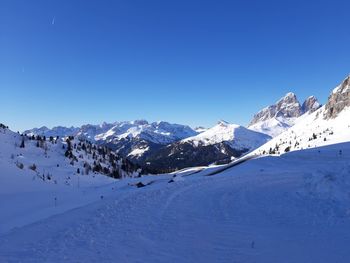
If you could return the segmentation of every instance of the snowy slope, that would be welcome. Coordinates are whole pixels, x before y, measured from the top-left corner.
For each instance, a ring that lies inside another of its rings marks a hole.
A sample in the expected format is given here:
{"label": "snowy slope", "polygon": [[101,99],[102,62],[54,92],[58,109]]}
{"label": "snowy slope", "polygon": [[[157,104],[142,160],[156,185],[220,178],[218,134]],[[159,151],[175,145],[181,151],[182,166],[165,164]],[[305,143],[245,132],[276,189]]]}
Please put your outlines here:
{"label": "snowy slope", "polygon": [[[71,145],[76,144],[72,150],[73,158],[66,157],[67,143],[62,139],[52,141],[32,140],[26,137],[13,132],[8,129],[0,128],[0,209],[1,213],[0,222],[0,233],[13,227],[22,225],[96,200],[99,196],[100,191],[96,188],[116,181],[117,180],[102,174],[105,172],[99,171],[93,171],[94,167],[94,163],[99,164],[107,169],[111,165],[98,152],[97,148],[90,153],[87,153],[81,149],[78,142],[73,140]],[[138,176],[137,170],[129,171],[124,170],[125,161],[118,159],[115,164],[119,177],[129,177]],[[24,139],[24,148],[20,147]],[[55,208],[58,202],[60,208]],[[86,147],[90,151],[89,146]],[[108,169],[112,170],[112,166]]]}
{"label": "snowy slope", "polygon": [[276,149],[274,153],[278,154],[286,151],[290,151],[304,149],[350,141],[350,109],[349,107],[345,109],[334,119],[324,119],[325,107],[324,105],[322,108],[298,121],[299,122],[285,132],[276,137],[253,152],[258,154],[269,153],[271,148],[272,150]]}
{"label": "snowy slope", "polygon": [[[0,237],[0,261],[61,262],[257,262],[348,262],[350,258],[348,247],[350,239],[350,184],[349,180],[350,168],[348,161],[350,157],[350,144],[328,146],[323,148],[298,151],[275,157],[265,157],[250,161],[213,176],[204,176],[216,168],[183,171],[170,181],[171,175],[139,178],[147,186],[138,189],[134,186],[116,182],[107,189],[105,198],[88,205],[13,230]],[[343,149],[343,156],[338,156],[339,149]]]}
{"label": "snowy slope", "polygon": [[275,137],[288,129],[292,126],[293,126],[296,119],[297,118],[291,118],[287,119],[278,117],[273,117],[273,118],[250,125],[248,128],[252,130],[270,135],[271,137]]}
{"label": "snowy slope", "polygon": [[267,142],[270,138],[269,136],[264,134],[249,130],[239,125],[234,124],[230,124],[221,120],[217,125],[203,132],[196,136],[187,138],[181,141],[185,143],[191,143],[196,146],[202,146],[218,144],[218,143],[225,142],[233,148],[238,149],[245,149],[251,150],[256,148]]}

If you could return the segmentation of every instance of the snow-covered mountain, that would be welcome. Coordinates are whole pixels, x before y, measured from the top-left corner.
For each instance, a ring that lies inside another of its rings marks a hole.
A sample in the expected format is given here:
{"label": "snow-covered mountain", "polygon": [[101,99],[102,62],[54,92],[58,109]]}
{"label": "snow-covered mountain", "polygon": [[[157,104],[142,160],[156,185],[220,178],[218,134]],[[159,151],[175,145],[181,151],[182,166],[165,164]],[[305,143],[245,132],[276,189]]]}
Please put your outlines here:
{"label": "snow-covered mountain", "polygon": [[257,132],[248,129],[244,127],[239,125],[233,124],[223,121],[219,121],[217,125],[195,136],[187,138],[181,141],[181,143],[190,143],[197,147],[200,146],[214,145],[219,143],[224,142],[234,149],[241,150],[249,151],[256,148],[260,146],[269,140],[270,136]]}
{"label": "snow-covered mountain", "polygon": [[228,162],[234,157],[238,157],[245,153],[253,150],[267,141],[270,137],[264,134],[250,130],[238,125],[230,124],[222,121],[210,129],[206,129],[201,127],[193,129],[186,125],[172,124],[162,121],[150,123],[145,120],[136,120],[111,123],[104,123],[101,125],[84,125],[79,128],[64,128],[64,127],[49,129],[45,127],[26,131],[24,132],[29,135],[54,136],[58,133],[60,137],[71,135],[81,139],[92,141],[99,145],[104,145],[121,155],[155,173],[173,170],[193,165],[208,165],[215,162]]}
{"label": "snow-covered mountain", "polygon": [[198,133],[188,126],[177,124],[172,124],[162,121],[150,123],[144,120],[139,121],[127,122],[118,123],[106,132],[95,136],[95,139],[98,143],[106,145],[120,154],[141,165],[144,166],[145,164],[144,160],[150,155],[162,147],[185,138],[198,134]]}
{"label": "snow-covered mountain", "polygon": [[57,136],[62,137],[73,136],[78,137],[82,139],[87,139],[94,142],[96,136],[107,131],[118,123],[107,123],[105,122],[100,125],[87,124],[80,127],[67,127],[59,126],[51,128],[44,126],[40,128],[35,128],[24,131],[23,134],[26,134],[30,136],[35,135],[43,136],[48,137],[52,136],[55,137]]}
{"label": "snow-covered mountain", "polygon": [[111,123],[104,123],[100,125],[92,125],[90,124],[84,125],[79,128],[74,128],[56,127],[52,129],[48,129],[47,127],[37,128],[25,131],[24,133],[29,135],[52,136],[74,136],[94,142],[100,145],[107,145],[114,150],[123,156],[132,159],[137,160],[143,157],[150,152],[163,146],[188,137],[193,136],[199,133],[186,125],[174,124],[162,121],[150,123],[145,120],[137,120],[135,121],[127,121]]}
{"label": "snow-covered mountain", "polygon": [[91,141],[103,141],[110,142],[114,140],[119,140],[127,138],[141,138],[153,142],[153,143],[164,144],[170,143],[184,138],[198,134],[198,133],[187,125],[173,124],[163,121],[161,121],[150,123],[145,120],[136,120],[134,121],[127,121],[111,123],[104,123],[100,125],[94,125],[90,124],[84,125],[78,128],[74,127],[69,128],[60,126],[50,129],[46,127],[36,128],[24,131],[24,134],[30,135],[37,135],[49,137],[50,136],[58,136],[62,137],[67,136],[77,136],[80,138],[88,139]]}
{"label": "snow-covered mountain", "polygon": [[350,94],[349,77],[347,77],[337,88],[332,91],[326,104],[317,110],[310,114],[306,114],[300,117],[295,125],[270,141],[255,151],[258,154],[266,154],[268,153],[279,154],[290,151],[305,149],[350,141]]}
{"label": "snow-covered mountain", "polygon": [[107,123],[105,122],[100,125],[96,125],[88,124],[82,126],[77,130],[76,135],[79,138],[86,139],[90,141],[95,142],[96,140],[96,136],[97,136],[104,133],[110,129],[118,123]]}
{"label": "snow-covered mountain", "polygon": [[79,128],[73,127],[69,127],[57,126],[50,129],[48,127],[44,126],[39,128],[34,128],[30,130],[27,130],[23,133],[30,136],[35,135],[36,137],[36,135],[48,137],[52,136],[54,137],[58,136],[60,137],[73,136],[77,134],[79,130]]}
{"label": "snow-covered mountain", "polygon": [[144,120],[137,120],[139,121],[125,122],[118,123],[104,133],[99,134],[94,137],[96,141],[102,140],[108,142],[118,141],[122,139],[131,138],[137,138],[149,141],[153,143],[160,144],[168,144],[181,139],[198,134],[193,129],[188,126],[184,125],[176,124],[171,124],[167,122],[162,121],[150,123]]}
{"label": "snow-covered mountain", "polygon": [[267,134],[274,137],[285,131],[294,125],[297,121],[299,117],[305,114],[309,114],[321,107],[321,106],[317,99],[313,96],[308,97],[301,105],[295,94],[290,92],[274,104],[267,107],[255,114],[252,120],[248,126],[249,129]]}
{"label": "snow-covered mountain", "polygon": [[224,121],[220,121],[217,125],[195,136],[189,137],[161,148],[157,151],[146,158],[146,162],[149,168],[154,170],[159,169],[162,171],[169,171],[191,166],[195,166],[208,165],[214,163],[223,163],[231,161],[233,157],[236,158],[255,149],[268,141],[271,137],[265,134],[253,131],[241,126],[233,124],[230,124]]}

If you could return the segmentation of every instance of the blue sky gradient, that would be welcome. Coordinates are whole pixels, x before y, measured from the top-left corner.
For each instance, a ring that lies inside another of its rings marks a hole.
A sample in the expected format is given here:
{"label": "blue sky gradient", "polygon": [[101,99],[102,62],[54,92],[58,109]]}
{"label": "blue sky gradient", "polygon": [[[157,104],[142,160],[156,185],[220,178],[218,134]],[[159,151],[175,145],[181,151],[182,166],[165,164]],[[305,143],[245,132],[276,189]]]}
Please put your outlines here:
{"label": "blue sky gradient", "polygon": [[161,120],[198,126],[211,126],[221,119],[234,123],[246,125],[255,112],[277,100],[289,91],[295,92],[301,101],[310,95],[316,95],[324,104],[330,92],[350,71],[350,52],[349,1],[246,1],[200,1],[128,0],[120,1],[36,0],[32,1],[2,0],[0,4],[0,61],[1,121],[15,130],[22,130],[36,126],[74,125],[140,119]]}

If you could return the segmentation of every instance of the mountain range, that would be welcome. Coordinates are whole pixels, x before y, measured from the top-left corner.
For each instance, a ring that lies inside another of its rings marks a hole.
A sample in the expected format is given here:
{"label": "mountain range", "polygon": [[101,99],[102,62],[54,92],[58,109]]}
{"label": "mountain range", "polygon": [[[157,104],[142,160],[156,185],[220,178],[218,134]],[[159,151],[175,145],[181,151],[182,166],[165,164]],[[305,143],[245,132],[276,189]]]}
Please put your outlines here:
{"label": "mountain range", "polygon": [[[206,165],[228,163],[248,153],[261,154],[280,154],[286,151],[308,148],[330,143],[332,141],[344,141],[336,136],[347,138],[341,130],[348,128],[346,119],[348,106],[350,106],[349,92],[349,76],[338,86],[333,90],[326,104],[323,107],[313,95],[301,103],[295,94],[290,92],[273,104],[256,113],[247,127],[220,121],[212,128],[199,127],[194,129],[186,125],[174,124],[163,121],[149,123],[145,120],[127,121],[111,123],[105,123],[98,125],[87,124],[80,127],[55,127],[51,129],[44,127],[31,129],[23,132],[28,135],[51,136],[73,136],[79,139],[90,141],[100,146],[106,146],[121,156],[142,167],[145,172],[160,173],[172,171],[191,166],[208,166]],[[343,124],[338,124],[341,118]]]}
{"label": "mountain range", "polygon": [[268,141],[271,137],[265,134],[247,129],[245,127],[221,121],[215,126],[209,129],[200,128],[193,129],[186,125],[172,124],[163,121],[150,123],[144,120],[118,122],[110,124],[105,123],[101,125],[84,125],[79,128],[54,127],[52,130],[45,127],[24,131],[29,136],[36,135],[49,137],[54,135],[59,136],[74,136],[81,139],[89,140],[99,145],[104,145],[115,151],[122,156],[140,165],[149,171],[155,173],[170,171],[187,167],[192,164],[197,165],[208,165],[214,163],[226,163],[254,149]]}

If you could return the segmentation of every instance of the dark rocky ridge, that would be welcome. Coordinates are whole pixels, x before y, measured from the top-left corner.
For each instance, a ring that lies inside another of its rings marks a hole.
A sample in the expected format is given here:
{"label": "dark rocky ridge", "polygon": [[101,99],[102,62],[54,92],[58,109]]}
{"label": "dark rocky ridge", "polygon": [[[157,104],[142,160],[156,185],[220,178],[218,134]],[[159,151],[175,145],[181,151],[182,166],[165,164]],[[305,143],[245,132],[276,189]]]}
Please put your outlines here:
{"label": "dark rocky ridge", "polygon": [[340,112],[346,107],[350,106],[350,76],[348,76],[332,93],[329,97],[327,104],[325,106],[325,110],[324,117],[325,119],[329,119],[337,117]]}

